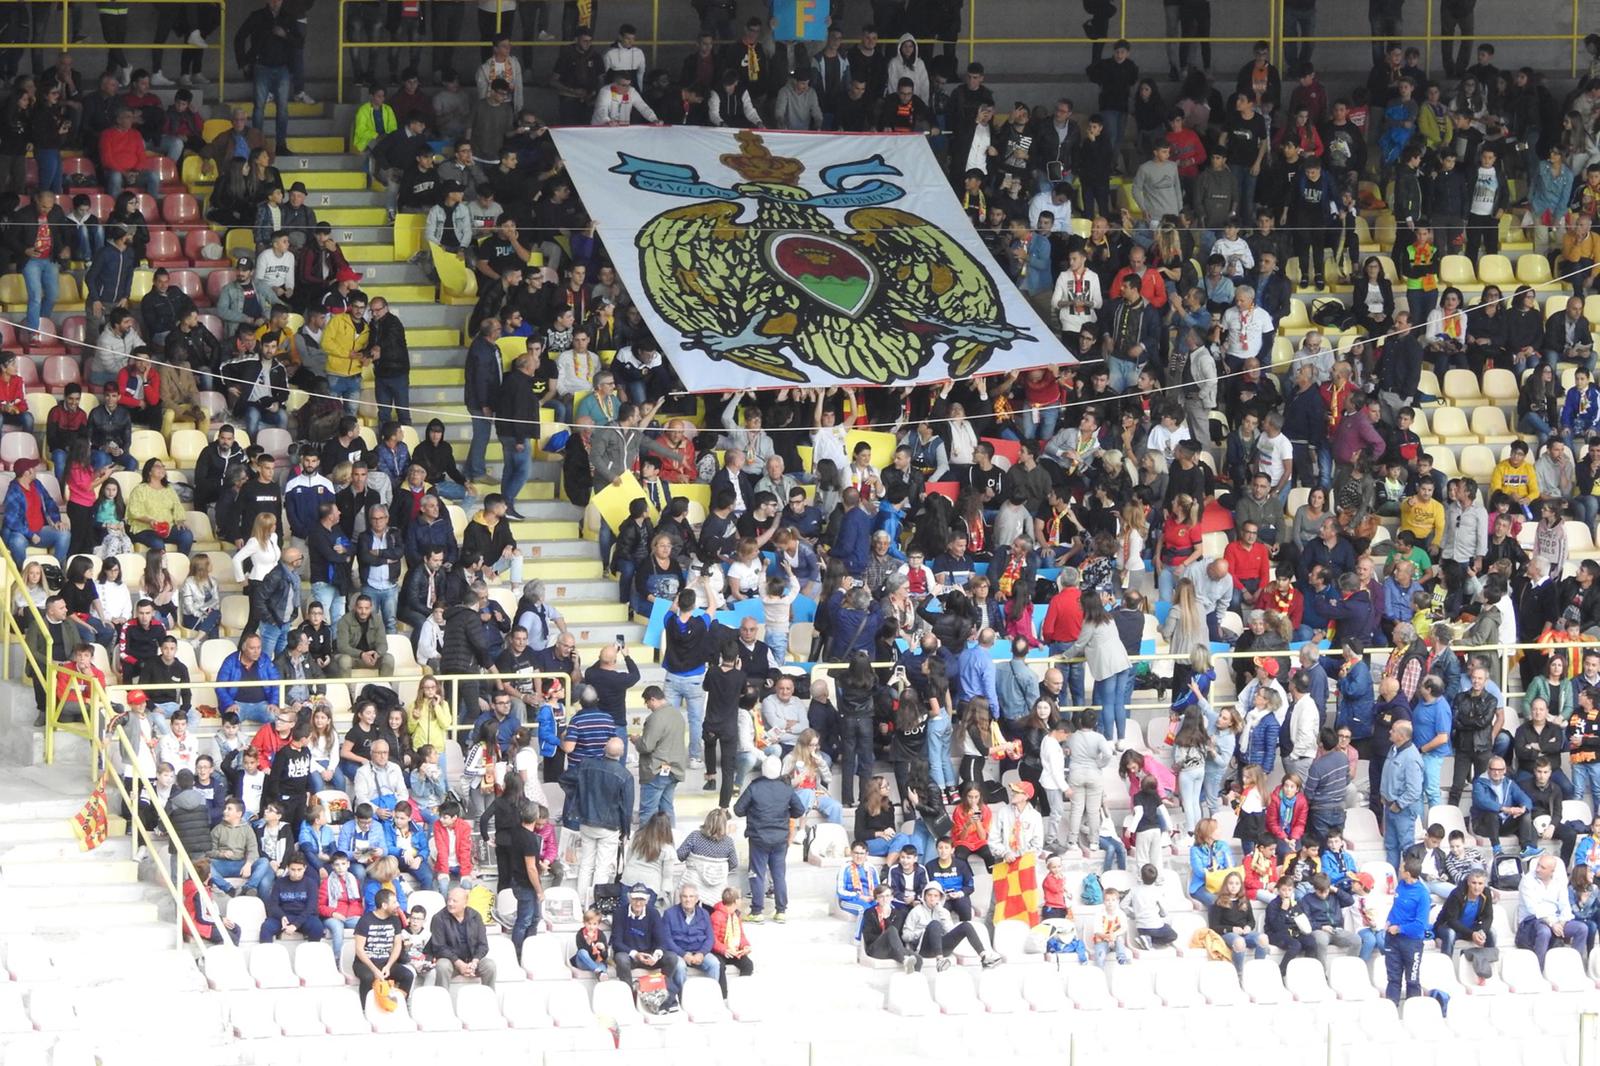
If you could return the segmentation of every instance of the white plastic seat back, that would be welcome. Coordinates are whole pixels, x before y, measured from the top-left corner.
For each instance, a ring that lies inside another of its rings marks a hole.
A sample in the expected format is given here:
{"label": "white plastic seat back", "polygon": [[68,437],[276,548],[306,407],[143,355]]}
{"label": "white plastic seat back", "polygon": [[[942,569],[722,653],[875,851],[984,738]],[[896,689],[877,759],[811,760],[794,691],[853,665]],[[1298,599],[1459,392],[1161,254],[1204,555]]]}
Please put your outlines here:
{"label": "white plastic seat back", "polygon": [[1544,976],[1557,991],[1566,993],[1595,991],[1595,981],[1584,973],[1582,956],[1575,949],[1566,947],[1550,948],[1546,956]]}
{"label": "white plastic seat back", "polygon": [[890,978],[885,1000],[886,1009],[891,1013],[907,1017],[916,1017],[935,1013],[937,1009],[930,995],[926,978],[919,974],[892,973]]}
{"label": "white plastic seat back", "polygon": [[1500,952],[1501,967],[1500,976],[1510,992],[1517,994],[1530,994],[1550,991],[1550,983],[1540,971],[1537,957],[1531,950],[1512,948]]}
{"label": "white plastic seat back", "polygon": [[424,986],[419,982],[411,994],[409,1008],[418,1028],[424,1032],[458,1032],[462,1027],[447,989],[432,985]]}
{"label": "white plastic seat back", "polygon": [[1054,973],[1042,968],[1036,971],[1025,974],[1022,981],[1021,994],[1029,1009],[1035,1013],[1057,1013],[1067,1010],[1070,1005],[1060,981]]}
{"label": "white plastic seat back", "polygon": [[282,943],[259,944],[251,951],[249,959],[249,972],[259,988],[266,989],[298,988],[301,983],[294,973],[287,948]]}
{"label": "white plastic seat back", "polygon": [[525,938],[522,948],[520,969],[532,980],[567,980],[572,976],[568,958],[567,949],[572,946],[571,937],[536,935]]}
{"label": "white plastic seat back", "polygon": [[1104,972],[1097,967],[1070,965],[1063,969],[1064,983],[1068,996],[1080,1010],[1098,1010],[1114,1008],[1116,1005],[1108,989]]}
{"label": "white plastic seat back", "polygon": [[415,1032],[416,1024],[408,1009],[406,997],[396,994],[393,1010],[383,1010],[378,1005],[375,992],[369,992],[364,1007],[364,1014],[375,1033],[400,1033]]}
{"label": "white plastic seat back", "polygon": [[635,1025],[641,1023],[642,1019],[627,983],[620,981],[607,981],[595,984],[591,1008],[593,1016],[619,1026]]}
{"label": "white plastic seat back", "polygon": [[1283,1002],[1287,997],[1277,962],[1270,959],[1248,959],[1245,964],[1240,986],[1256,1004],[1274,1004]]}
{"label": "white plastic seat back", "polygon": [[285,1036],[302,1037],[324,1035],[328,1029],[320,1018],[315,997],[290,993],[279,998],[272,1013],[276,1024]]}
{"label": "white plastic seat back", "polygon": [[451,986],[455,996],[455,1012],[463,1026],[470,1031],[492,1031],[505,1029],[507,1025],[494,990],[481,984],[458,983]]}
{"label": "white plastic seat back", "polygon": [[718,982],[704,976],[698,977],[691,975],[686,981],[682,991],[681,1004],[684,1012],[692,1023],[715,1023],[729,1020],[729,1011],[723,999]]}
{"label": "white plastic seat back", "polygon": [[241,951],[231,945],[212,945],[206,949],[204,966],[206,977],[210,987],[218,991],[238,991],[256,988],[255,982],[247,970],[245,957]]}
{"label": "white plastic seat back", "polygon": [[736,1022],[746,1023],[761,1022],[770,1017],[773,992],[768,982],[759,975],[730,981],[727,1005]]}
{"label": "white plastic seat back", "polygon": [[524,982],[505,985],[497,984],[497,991],[501,1014],[511,1028],[521,1030],[541,1028],[548,1028],[552,1023],[546,1004],[546,986]]}
{"label": "white plastic seat back", "polygon": [[972,1014],[980,1007],[972,979],[961,967],[953,967],[943,972],[935,973],[933,981],[933,997],[942,1013],[950,1015]]}
{"label": "white plastic seat back", "polygon": [[987,1012],[993,1014],[1011,1014],[1028,1011],[1028,1006],[1022,995],[1021,988],[1023,971],[1011,966],[1004,966],[979,972],[976,983],[978,998]]}
{"label": "white plastic seat back", "polygon": [[1368,964],[1357,957],[1347,956],[1333,956],[1329,963],[1328,983],[1340,1000],[1351,1001],[1367,1001],[1377,998],[1379,993],[1372,980]]}
{"label": "white plastic seat back", "polygon": [[[489,936],[488,941],[489,950],[487,958],[496,965],[496,982],[514,982],[527,980],[527,975],[516,955],[515,949],[509,937],[505,936]],[[543,938],[535,936],[528,939],[532,940]],[[557,939],[553,936],[547,939]]]}
{"label": "white plastic seat back", "polygon": [[587,988],[583,983],[573,982],[566,984],[552,986],[546,1002],[546,1009],[552,1022],[559,1028],[595,1026],[595,1013],[591,1007]]}
{"label": "white plastic seat back", "polygon": [[1208,1003],[1217,1006],[1239,1006],[1249,1001],[1242,989],[1237,972],[1231,963],[1212,960],[1202,966],[1198,982],[1199,989]]}
{"label": "white plastic seat back", "polygon": [[325,941],[303,943],[296,948],[293,958],[294,971],[305,987],[344,987],[344,976],[340,973],[329,944]]}
{"label": "white plastic seat back", "polygon": [[1291,960],[1283,981],[1286,990],[1298,1003],[1320,1003],[1333,997],[1327,982],[1322,964],[1315,959],[1302,957]]}
{"label": "white plastic seat back", "polygon": [[226,916],[239,927],[241,943],[255,943],[260,941],[261,928],[266,919],[265,908],[259,897],[235,896],[227,899]]}

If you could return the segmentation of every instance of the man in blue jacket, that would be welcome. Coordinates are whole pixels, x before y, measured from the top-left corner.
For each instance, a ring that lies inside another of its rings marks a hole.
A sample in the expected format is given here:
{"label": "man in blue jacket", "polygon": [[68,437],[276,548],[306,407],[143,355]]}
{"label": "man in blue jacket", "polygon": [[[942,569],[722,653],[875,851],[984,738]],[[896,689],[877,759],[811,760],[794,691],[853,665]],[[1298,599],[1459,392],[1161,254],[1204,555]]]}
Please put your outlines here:
{"label": "man in blue jacket", "polygon": [[262,654],[262,644],[260,636],[252,633],[241,640],[238,650],[226,657],[218,669],[216,694],[219,708],[239,714],[241,721],[271,723],[276,720],[279,700],[279,688],[275,685],[239,687],[236,683],[243,681],[277,681],[280,676],[271,661]]}
{"label": "man in blue jacket", "polygon": [[1403,851],[1414,842],[1416,821],[1423,814],[1423,769],[1421,756],[1412,741],[1413,725],[1408,721],[1396,721],[1390,729],[1391,750],[1385,761],[1380,786],[1380,797],[1383,803],[1383,825],[1386,859],[1398,869]]}
{"label": "man in blue jacket", "polygon": [[1531,858],[1541,853],[1536,844],[1536,832],[1531,811],[1533,802],[1527,794],[1508,774],[1505,759],[1495,756],[1490,759],[1486,773],[1473,781],[1471,798],[1470,825],[1476,835],[1489,838],[1497,855],[1501,850],[1500,838],[1502,834],[1515,833],[1522,847],[1523,858]]}
{"label": "man in blue jacket", "polygon": [[286,876],[275,881],[265,900],[266,919],[261,928],[260,943],[270,943],[280,934],[298,931],[310,942],[322,940],[324,928],[318,913],[319,880],[306,878],[307,859],[296,851],[288,857],[285,864]]}
{"label": "man in blue jacket", "polygon": [[862,501],[860,494],[853,486],[845,489],[841,495],[843,513],[831,555],[841,561],[852,576],[859,577],[864,573],[869,555],[873,524],[874,511]]}
{"label": "man in blue jacket", "polygon": [[139,256],[132,246],[132,232],[125,227],[113,226],[107,232],[107,241],[92,261],[85,275],[86,337],[97,337],[113,307],[125,306],[130,296],[132,280],[139,265]]}
{"label": "man in blue jacket", "polygon": [[679,890],[680,906],[668,908],[662,918],[661,928],[664,947],[676,960],[676,965],[668,973],[668,994],[674,1001],[680,996],[690,969],[698,970],[711,978],[720,980],[721,964],[712,952],[714,943],[709,912],[700,906],[697,887],[686,883]]}
{"label": "man in blue jacket", "polygon": [[1402,998],[1411,998],[1422,994],[1420,982],[1420,961],[1424,946],[1423,939],[1428,924],[1431,896],[1420,880],[1421,859],[1406,859],[1399,869],[1399,880],[1394,901],[1388,915],[1384,949],[1387,977],[1386,996],[1398,1006]]}
{"label": "man in blue jacket", "polygon": [[18,459],[13,467],[14,479],[7,489],[4,500],[3,522],[0,533],[18,568],[24,565],[28,547],[37,546],[54,554],[59,564],[65,567],[70,543],[70,536],[63,522],[56,502],[37,480],[38,459]]}
{"label": "man in blue jacket", "polygon": [[806,809],[789,783],[780,778],[781,760],[776,756],[768,756],[762,764],[760,779],[753,781],[739,797],[734,808],[735,817],[746,818],[746,836],[749,842],[749,867],[753,881],[751,894],[752,912],[746,920],[751,923],[762,923],[766,884],[769,870],[773,881],[776,907],[775,921],[784,922],[788,901],[786,865],[790,819],[803,818]]}
{"label": "man in blue jacket", "polygon": [[464,471],[468,479],[483,479],[486,475],[486,450],[493,427],[499,389],[503,375],[503,364],[497,343],[502,333],[502,326],[499,318],[486,318],[480,323],[477,334],[467,352],[465,384],[465,404],[472,421],[472,435]]}
{"label": "man in blue jacket", "polygon": [[654,908],[650,906],[651,893],[643,885],[636,885],[630,890],[627,910],[614,917],[611,939],[611,951],[619,981],[630,983],[635,968],[668,974],[667,998],[659,1013],[669,1014],[678,1011],[677,994],[682,982],[673,980],[682,964],[678,956],[668,949],[662,933],[661,920]]}

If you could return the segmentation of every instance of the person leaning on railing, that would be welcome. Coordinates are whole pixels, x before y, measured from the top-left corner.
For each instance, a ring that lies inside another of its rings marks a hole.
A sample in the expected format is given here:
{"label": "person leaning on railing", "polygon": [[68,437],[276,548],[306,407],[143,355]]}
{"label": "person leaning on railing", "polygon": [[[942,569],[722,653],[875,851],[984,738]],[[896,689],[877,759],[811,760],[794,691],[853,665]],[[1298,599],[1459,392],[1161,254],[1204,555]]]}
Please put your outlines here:
{"label": "person leaning on railing", "polygon": [[34,688],[37,711],[35,726],[40,728],[46,724],[47,697],[43,683],[53,665],[65,665],[71,658],[73,649],[79,644],[78,627],[69,617],[65,599],[57,594],[49,596],[41,613],[43,625],[33,624],[26,629],[24,641],[32,662],[28,672]]}

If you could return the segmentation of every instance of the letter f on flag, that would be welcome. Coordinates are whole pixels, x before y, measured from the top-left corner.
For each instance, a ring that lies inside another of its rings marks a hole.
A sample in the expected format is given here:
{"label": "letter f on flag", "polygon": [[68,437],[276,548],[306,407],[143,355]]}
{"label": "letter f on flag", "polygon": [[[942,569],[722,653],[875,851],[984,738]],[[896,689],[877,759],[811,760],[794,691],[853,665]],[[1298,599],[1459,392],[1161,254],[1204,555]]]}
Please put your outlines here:
{"label": "letter f on flag", "polygon": [[812,27],[818,23],[816,12],[816,0],[794,0],[794,39],[799,40],[821,39],[821,35],[816,33]]}

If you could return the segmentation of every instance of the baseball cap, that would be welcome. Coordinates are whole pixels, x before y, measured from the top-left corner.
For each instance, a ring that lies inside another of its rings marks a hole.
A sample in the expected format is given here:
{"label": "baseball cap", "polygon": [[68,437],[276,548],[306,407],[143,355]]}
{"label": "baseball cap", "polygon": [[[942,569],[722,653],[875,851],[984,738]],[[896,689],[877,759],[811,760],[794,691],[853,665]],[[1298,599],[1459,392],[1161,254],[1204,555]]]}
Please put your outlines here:
{"label": "baseball cap", "polygon": [[641,885],[635,885],[629,892],[629,899],[649,899],[651,894],[648,889]]}
{"label": "baseball cap", "polygon": [[254,263],[253,258],[247,255],[241,255],[236,260],[234,265],[236,269],[253,269]]}
{"label": "baseball cap", "polygon": [[1009,787],[1012,792],[1020,794],[1031,800],[1035,795],[1035,789],[1031,782],[1018,780],[1011,783]]}
{"label": "baseball cap", "polygon": [[14,476],[19,477],[38,466],[38,461],[30,458],[20,459],[14,463],[12,469]]}
{"label": "baseball cap", "polygon": [[128,692],[126,698],[126,702],[130,704],[143,704],[147,702],[147,695],[140,689],[135,689]]}
{"label": "baseball cap", "polygon": [[357,282],[361,281],[364,275],[355,271],[351,268],[347,266],[341,268],[334,279],[338,282],[342,282],[346,281]]}

